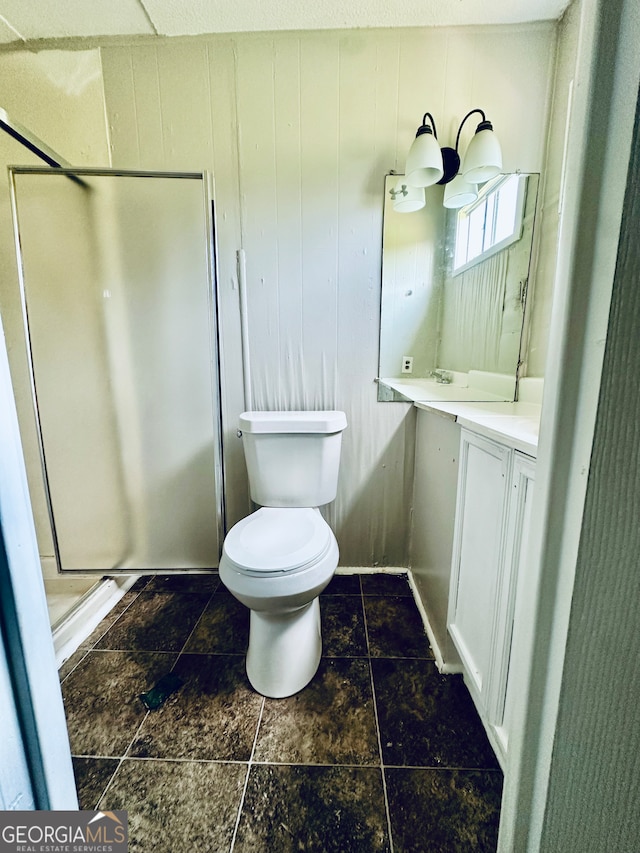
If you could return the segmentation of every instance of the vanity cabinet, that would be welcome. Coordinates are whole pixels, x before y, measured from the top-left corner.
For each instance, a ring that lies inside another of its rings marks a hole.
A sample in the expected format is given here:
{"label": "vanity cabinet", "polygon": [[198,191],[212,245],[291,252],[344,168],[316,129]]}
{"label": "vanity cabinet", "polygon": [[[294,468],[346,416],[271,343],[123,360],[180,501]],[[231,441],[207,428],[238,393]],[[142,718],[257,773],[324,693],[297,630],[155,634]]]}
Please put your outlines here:
{"label": "vanity cabinet", "polygon": [[507,446],[464,429],[461,433],[458,486],[448,616],[448,629],[462,661],[465,679],[499,759],[504,762],[508,743],[510,711],[509,675],[515,664],[511,653],[519,570],[527,551],[535,467],[535,460]]}

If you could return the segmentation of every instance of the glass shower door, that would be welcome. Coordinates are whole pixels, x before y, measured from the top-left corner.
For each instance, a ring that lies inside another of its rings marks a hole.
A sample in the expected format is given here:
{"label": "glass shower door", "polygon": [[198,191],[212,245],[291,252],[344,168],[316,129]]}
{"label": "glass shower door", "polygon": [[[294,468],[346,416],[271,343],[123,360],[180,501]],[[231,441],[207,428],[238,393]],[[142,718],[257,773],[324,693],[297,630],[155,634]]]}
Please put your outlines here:
{"label": "glass shower door", "polygon": [[211,208],[206,177],[203,173],[161,173],[15,168],[11,170],[15,225],[20,257],[22,301],[41,460],[57,562],[61,571],[151,571],[217,567],[222,536],[221,436]]}

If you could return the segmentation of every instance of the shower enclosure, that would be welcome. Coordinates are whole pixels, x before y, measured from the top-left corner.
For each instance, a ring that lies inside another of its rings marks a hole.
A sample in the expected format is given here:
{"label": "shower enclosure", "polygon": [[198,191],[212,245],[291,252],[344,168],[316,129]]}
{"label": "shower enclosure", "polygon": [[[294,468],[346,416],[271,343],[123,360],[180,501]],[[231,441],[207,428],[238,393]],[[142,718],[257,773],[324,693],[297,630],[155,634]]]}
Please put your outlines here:
{"label": "shower enclosure", "polygon": [[210,568],[218,565],[223,528],[220,408],[212,203],[205,173],[164,173],[12,167],[10,178],[25,334],[44,485],[55,558],[59,572],[128,572]]}

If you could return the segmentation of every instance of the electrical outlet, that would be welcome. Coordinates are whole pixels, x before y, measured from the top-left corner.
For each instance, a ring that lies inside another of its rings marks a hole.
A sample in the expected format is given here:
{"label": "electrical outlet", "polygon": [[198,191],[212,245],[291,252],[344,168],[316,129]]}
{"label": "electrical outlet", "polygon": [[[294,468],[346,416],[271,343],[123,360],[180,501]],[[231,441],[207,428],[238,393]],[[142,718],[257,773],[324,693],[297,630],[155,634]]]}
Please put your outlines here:
{"label": "electrical outlet", "polygon": [[402,356],[402,362],[401,373],[412,373],[413,369],[413,356]]}

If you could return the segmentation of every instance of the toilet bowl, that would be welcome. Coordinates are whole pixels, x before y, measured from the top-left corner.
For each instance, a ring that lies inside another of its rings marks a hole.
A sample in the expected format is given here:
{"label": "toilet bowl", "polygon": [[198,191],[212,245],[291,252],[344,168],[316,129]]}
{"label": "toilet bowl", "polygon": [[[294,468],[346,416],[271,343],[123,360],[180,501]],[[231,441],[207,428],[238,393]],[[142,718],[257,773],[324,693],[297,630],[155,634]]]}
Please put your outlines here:
{"label": "toilet bowl", "polygon": [[225,539],[220,564],[220,580],[238,600],[250,609],[250,627],[246,669],[250,683],[261,695],[281,699],[302,690],[317,671],[322,651],[320,612],[318,596],[330,581],[338,565],[339,553],[335,536],[313,501],[316,497],[319,504],[333,500],[336,491],[342,429],[346,428],[346,418],[342,412],[293,412],[289,413],[243,413],[240,423],[252,497],[264,505],[232,527]]}
{"label": "toilet bowl", "polygon": [[260,694],[275,698],[282,698],[298,692],[311,680],[320,662],[322,647],[318,596],[332,578],[338,563],[338,547],[333,533],[317,509],[261,508],[237,524],[226,537],[220,568],[221,580],[233,595],[250,610],[250,629],[246,668],[250,683]]}

